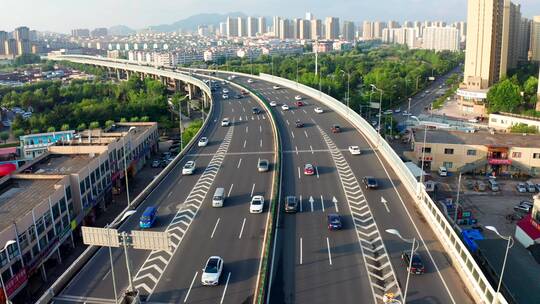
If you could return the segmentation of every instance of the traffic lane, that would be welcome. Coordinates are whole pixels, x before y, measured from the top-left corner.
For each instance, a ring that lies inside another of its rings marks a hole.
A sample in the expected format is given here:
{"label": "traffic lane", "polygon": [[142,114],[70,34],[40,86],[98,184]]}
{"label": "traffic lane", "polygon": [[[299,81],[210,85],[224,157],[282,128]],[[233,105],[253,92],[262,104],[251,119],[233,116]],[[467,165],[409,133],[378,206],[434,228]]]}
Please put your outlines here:
{"label": "traffic lane", "polygon": [[[224,187],[227,198],[222,208],[211,208],[211,194],[205,201],[191,227],[191,232],[187,234],[180,248],[164,273],[163,277],[150,299],[151,301],[166,302],[170,301],[177,302],[184,301],[189,290],[188,302],[217,302],[223,294],[223,290],[218,288],[203,288],[200,283],[201,269],[209,256],[220,255],[225,259],[225,271],[231,272],[231,280],[228,288],[238,297],[248,296],[254,290],[262,239],[264,235],[264,230],[271,188],[271,172],[258,173],[255,168],[247,174],[237,174],[234,165],[238,160],[239,156],[227,156],[231,161],[224,162],[223,169],[214,183],[211,191],[218,187]],[[265,208],[263,214],[249,214],[249,205],[252,195],[265,195]],[[256,162],[256,156],[248,156],[248,162]],[[180,269],[186,275],[177,276]],[[193,275],[199,273],[193,284]]]}

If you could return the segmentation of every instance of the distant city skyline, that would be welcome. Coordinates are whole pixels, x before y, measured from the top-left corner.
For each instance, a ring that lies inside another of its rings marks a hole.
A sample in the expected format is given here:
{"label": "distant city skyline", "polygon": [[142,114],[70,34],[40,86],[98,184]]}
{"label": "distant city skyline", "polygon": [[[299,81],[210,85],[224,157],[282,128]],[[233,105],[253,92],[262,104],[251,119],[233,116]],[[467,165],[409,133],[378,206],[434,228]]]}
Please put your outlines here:
{"label": "distant city skyline", "polygon": [[[310,11],[318,18],[329,16],[339,17],[341,21],[348,20],[354,21],[371,20],[442,20],[450,22],[466,19],[466,0],[449,0],[443,1],[421,0],[383,0],[376,3],[345,0],[335,0],[329,8],[327,2],[303,0],[296,1],[278,0],[256,1],[238,0],[228,3],[217,0],[198,1],[194,0],[184,0],[176,2],[165,0],[140,0],[136,2],[128,0],[97,0],[74,4],[74,0],[55,0],[53,5],[49,2],[33,0],[11,1],[3,3],[0,14],[1,30],[11,30],[21,25],[25,25],[40,31],[50,31],[68,33],[75,28],[85,28],[108,27],[116,25],[125,25],[135,29],[141,29],[149,26],[170,23],[201,13],[226,13],[239,11],[249,15],[281,16],[286,17],[304,17],[305,12]],[[540,0],[521,0],[515,2],[522,5],[521,11],[525,17],[540,15]]]}

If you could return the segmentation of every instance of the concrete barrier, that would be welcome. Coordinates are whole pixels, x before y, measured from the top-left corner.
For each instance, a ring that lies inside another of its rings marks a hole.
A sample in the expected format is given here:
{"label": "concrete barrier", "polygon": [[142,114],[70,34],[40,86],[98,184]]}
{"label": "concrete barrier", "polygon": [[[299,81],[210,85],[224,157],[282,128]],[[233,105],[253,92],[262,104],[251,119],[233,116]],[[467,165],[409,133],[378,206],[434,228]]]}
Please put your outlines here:
{"label": "concrete barrier", "polygon": [[[215,113],[214,112],[213,99],[210,97],[210,110],[203,124],[197,133],[178,155],[174,158],[172,162],[159,173],[145,188],[132,201],[133,208],[136,209],[150,194],[154,188],[160,184],[168,174],[170,174],[197,141],[208,125],[208,122],[212,120]],[[39,304],[44,304],[48,303],[53,299],[55,295],[59,294],[69,282],[95,254],[100,247],[95,246],[89,246],[47,290],[39,299],[36,303]],[[119,223],[119,222],[123,214],[131,208],[127,207],[113,220],[114,225],[111,225],[112,228],[116,228],[123,223]],[[204,86],[200,89],[210,92],[210,88],[203,82],[191,76],[192,79],[198,80],[192,84]],[[183,75],[181,73],[176,74]],[[213,96],[210,94],[207,96]]]}
{"label": "concrete barrier", "polygon": [[423,215],[448,254],[454,267],[458,272],[468,290],[478,303],[499,303],[504,304],[508,303],[502,294],[498,294],[487,279],[467,248],[446,218],[422,186],[415,178],[392,148],[365,119],[342,103],[334,98],[308,86],[286,79],[266,74],[261,74],[259,79],[275,83],[281,86],[290,88],[319,101],[326,106],[342,116],[357,128],[377,149],[380,154],[392,168],[405,187]]}

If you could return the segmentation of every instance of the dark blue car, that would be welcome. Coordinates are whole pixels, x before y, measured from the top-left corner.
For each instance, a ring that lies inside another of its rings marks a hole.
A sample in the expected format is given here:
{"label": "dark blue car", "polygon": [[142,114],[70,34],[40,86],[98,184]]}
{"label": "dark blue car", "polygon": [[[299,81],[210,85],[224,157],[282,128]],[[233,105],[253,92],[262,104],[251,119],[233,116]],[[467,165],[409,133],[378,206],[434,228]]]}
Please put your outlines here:
{"label": "dark blue car", "polygon": [[340,215],[336,214],[329,214],[328,217],[328,229],[331,230],[340,230],[342,227],[342,223]]}
{"label": "dark blue car", "polygon": [[157,208],[153,207],[147,207],[144,212],[140,219],[140,228],[151,228],[156,220]]}

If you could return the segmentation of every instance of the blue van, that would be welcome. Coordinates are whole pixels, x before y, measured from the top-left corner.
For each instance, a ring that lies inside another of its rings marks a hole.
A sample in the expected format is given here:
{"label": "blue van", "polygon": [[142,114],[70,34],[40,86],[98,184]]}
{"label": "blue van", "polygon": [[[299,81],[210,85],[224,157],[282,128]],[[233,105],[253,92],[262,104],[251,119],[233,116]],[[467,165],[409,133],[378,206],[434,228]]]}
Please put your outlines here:
{"label": "blue van", "polygon": [[147,207],[144,212],[140,219],[140,228],[151,228],[153,225],[156,219],[157,208],[153,207]]}

